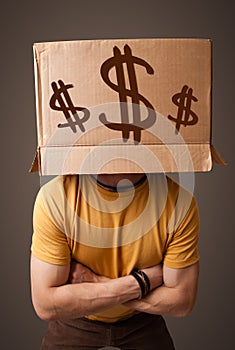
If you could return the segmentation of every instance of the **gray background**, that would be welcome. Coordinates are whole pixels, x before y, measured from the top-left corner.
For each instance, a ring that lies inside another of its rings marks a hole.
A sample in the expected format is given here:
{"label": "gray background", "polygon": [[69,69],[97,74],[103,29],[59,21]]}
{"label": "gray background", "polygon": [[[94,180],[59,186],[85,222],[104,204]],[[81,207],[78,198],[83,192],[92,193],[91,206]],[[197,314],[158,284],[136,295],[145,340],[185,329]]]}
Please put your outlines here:
{"label": "gray background", "polygon": [[9,1],[1,5],[1,56],[1,78],[0,82],[1,96],[0,124],[1,136],[1,248],[0,260],[1,272],[1,328],[0,347],[5,350],[10,349],[37,350],[46,324],[35,316],[30,299],[29,272],[29,254],[32,230],[32,223],[31,219],[34,200],[40,184],[38,174],[27,174],[36,148],[35,109],[32,52],[32,42],[80,39],[109,38],[168,37],[188,37],[211,38],[214,43],[213,70],[213,143],[229,163],[229,167],[215,166],[213,172],[196,175],[196,193],[201,215],[201,231],[200,242],[201,270],[199,292],[196,306],[192,314],[184,319],[167,319],[177,350],[220,349],[235,349],[234,330],[234,230],[232,213],[234,205],[234,105],[235,98],[233,64],[235,59],[234,40],[234,12],[233,1],[224,1],[217,2],[209,0],[187,1],[119,1],[62,1]]}

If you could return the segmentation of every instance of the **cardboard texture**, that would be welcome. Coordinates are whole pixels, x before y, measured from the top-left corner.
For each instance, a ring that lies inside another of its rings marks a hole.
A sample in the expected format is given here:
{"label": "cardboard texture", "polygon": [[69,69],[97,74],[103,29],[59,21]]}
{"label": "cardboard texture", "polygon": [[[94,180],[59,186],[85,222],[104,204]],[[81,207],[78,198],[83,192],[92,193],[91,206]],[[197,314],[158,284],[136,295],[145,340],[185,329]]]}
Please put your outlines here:
{"label": "cardboard texture", "polygon": [[42,175],[51,175],[83,173],[172,172],[211,171],[213,160],[219,163],[225,163],[211,144],[211,41],[206,39],[126,39],[124,40],[94,40],[36,43],[34,48],[38,145],[37,155],[30,171],[38,171]]}

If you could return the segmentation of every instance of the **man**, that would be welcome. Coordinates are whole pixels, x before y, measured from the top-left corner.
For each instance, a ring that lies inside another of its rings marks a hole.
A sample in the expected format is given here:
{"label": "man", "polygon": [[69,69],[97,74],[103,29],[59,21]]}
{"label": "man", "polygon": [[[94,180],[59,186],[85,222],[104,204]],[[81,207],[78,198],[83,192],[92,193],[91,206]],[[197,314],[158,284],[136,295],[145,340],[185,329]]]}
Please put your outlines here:
{"label": "man", "polygon": [[42,343],[41,349],[100,349],[106,346],[113,346],[120,349],[157,349],[166,350],[175,349],[172,340],[161,315],[180,317],[187,315],[192,309],[195,302],[198,278],[198,242],[199,222],[197,206],[193,197],[176,183],[162,174],[145,175],[141,174],[99,174],[98,176],[88,175],[59,176],[41,188],[37,197],[34,210],[34,228],[31,264],[32,297],[34,306],[39,317],[49,321],[48,328]]}

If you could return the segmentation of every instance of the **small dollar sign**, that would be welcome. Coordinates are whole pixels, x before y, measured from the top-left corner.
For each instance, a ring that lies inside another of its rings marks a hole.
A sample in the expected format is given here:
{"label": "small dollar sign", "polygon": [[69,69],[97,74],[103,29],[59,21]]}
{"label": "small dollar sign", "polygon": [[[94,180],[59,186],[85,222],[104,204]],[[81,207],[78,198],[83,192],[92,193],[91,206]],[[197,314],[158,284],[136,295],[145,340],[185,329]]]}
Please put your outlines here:
{"label": "small dollar sign", "polygon": [[[156,120],[156,114],[152,105],[143,95],[139,94],[135,70],[134,64],[142,66],[146,68],[148,74],[154,74],[154,70],[147,62],[140,58],[132,55],[131,49],[128,45],[124,45],[124,53],[123,55],[117,46],[113,47],[113,56],[104,62],[101,67],[101,76],[106,84],[119,94],[121,118],[121,123],[108,122],[104,112],[99,117],[100,121],[110,129],[122,131],[122,136],[124,141],[128,141],[129,137],[130,131],[134,131],[134,140],[136,144],[141,141],[141,130],[148,128],[154,124]],[[129,122],[128,110],[126,102],[128,95],[132,100],[133,123]],[[142,102],[148,109],[148,116],[141,122],[140,102]],[[114,67],[116,67],[117,85],[110,81],[109,76],[109,70]],[[129,89],[126,88],[123,64],[126,64],[129,81]]]}
{"label": "small dollar sign", "polygon": [[[186,85],[184,85],[180,93],[175,94],[172,98],[173,103],[178,106],[178,113],[176,118],[175,118],[168,114],[168,118],[173,121],[176,122],[176,133],[178,133],[180,128],[181,124],[185,126],[190,125],[195,125],[198,121],[198,117],[191,109],[191,105],[192,101],[196,102],[199,100],[194,96],[193,95],[193,90]],[[190,118],[191,115],[191,120]]]}
{"label": "small dollar sign", "polygon": [[[58,83],[59,87],[57,86],[56,82],[52,82],[51,85],[54,92],[50,100],[50,107],[54,110],[58,110],[63,112],[66,119],[67,119],[67,123],[62,124],[58,124],[58,128],[66,127],[70,127],[75,134],[77,125],[83,133],[85,130],[83,123],[89,119],[90,114],[89,110],[84,107],[75,107],[68,92],[68,89],[74,86],[70,84],[65,85],[63,81],[59,79]],[[76,111],[81,111],[85,114],[81,119]],[[75,121],[71,119],[73,115]],[[55,103],[58,102],[58,105]],[[72,114],[71,116],[70,111]]]}

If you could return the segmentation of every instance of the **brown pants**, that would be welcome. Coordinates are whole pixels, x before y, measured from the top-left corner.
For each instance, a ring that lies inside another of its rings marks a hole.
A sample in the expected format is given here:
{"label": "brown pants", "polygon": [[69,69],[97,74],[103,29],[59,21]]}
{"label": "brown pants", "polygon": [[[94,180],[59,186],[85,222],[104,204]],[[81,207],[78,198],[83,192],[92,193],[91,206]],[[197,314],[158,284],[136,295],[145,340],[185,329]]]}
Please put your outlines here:
{"label": "brown pants", "polygon": [[51,321],[49,322],[47,331],[43,339],[41,350],[70,350],[81,349],[85,350],[94,349],[113,349],[109,346],[123,350],[173,350],[174,348],[173,342],[166,326],[164,319],[158,315],[152,315],[144,313],[140,313],[128,319],[114,323],[107,323],[89,320],[85,318],[78,319],[64,322],[60,321]]}

